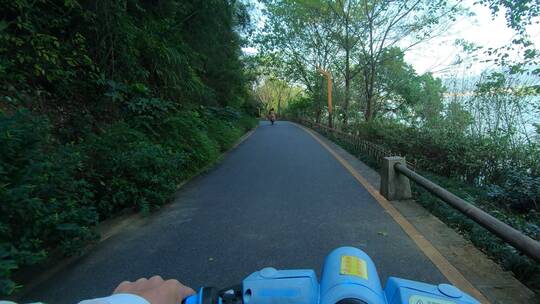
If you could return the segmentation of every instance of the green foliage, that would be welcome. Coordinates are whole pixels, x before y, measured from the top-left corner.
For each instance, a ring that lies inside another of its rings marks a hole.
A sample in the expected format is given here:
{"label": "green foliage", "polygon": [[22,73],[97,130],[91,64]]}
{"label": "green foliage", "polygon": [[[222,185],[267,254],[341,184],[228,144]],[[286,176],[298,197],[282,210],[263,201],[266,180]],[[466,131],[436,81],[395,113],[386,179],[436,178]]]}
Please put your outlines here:
{"label": "green foliage", "polygon": [[[130,209],[147,213],[167,202],[175,192],[179,184],[217,160],[220,152],[229,148],[246,131],[256,125],[256,120],[231,109],[202,109],[175,113],[158,122],[152,115],[131,115],[129,122],[120,122],[104,127],[100,133],[88,133],[79,144],[60,144],[54,140],[48,120],[24,110],[9,114],[0,114],[0,138],[3,144],[0,148],[0,268],[0,292],[8,295],[17,287],[9,278],[18,267],[32,265],[43,261],[52,251],[57,250],[64,254],[77,254],[86,243],[96,237],[95,227],[99,219],[104,220],[125,209]],[[152,113],[155,107],[142,107]],[[133,124],[135,119],[146,123]]]}
{"label": "green foliage", "polygon": [[244,131],[248,131],[254,128],[258,125],[258,120],[252,116],[244,115],[240,117],[237,123],[239,128],[240,128]]}
{"label": "green foliage", "polygon": [[[341,94],[341,102],[336,102],[336,112],[340,112],[344,127],[348,125],[348,117],[363,112],[365,119],[369,121],[388,112],[397,111],[404,103],[417,104],[419,97],[432,102],[431,109],[439,105],[438,100],[429,97],[440,95],[434,79],[419,78],[411,67],[403,62],[403,54],[395,45],[401,45],[405,50],[419,43],[428,41],[450,22],[455,21],[464,11],[460,4],[452,4],[447,1],[384,1],[353,0],[349,1],[288,1],[262,0],[265,23],[256,38],[257,47],[261,64],[271,70],[271,74],[294,83],[302,83],[307,92],[314,97],[320,92],[318,85],[320,79],[316,67],[332,71],[336,95]],[[425,88],[425,95],[420,92]],[[422,83],[431,87],[423,87]],[[318,113],[317,122],[321,118]]]}
{"label": "green foliage", "polygon": [[182,154],[164,149],[160,145],[152,143],[144,134],[131,128],[122,122],[108,128],[100,135],[91,135],[83,145],[83,149],[87,155],[91,156],[89,161],[87,175],[92,184],[95,195],[95,202],[101,218],[107,218],[119,210],[129,207],[133,207],[138,210],[149,211],[149,206],[158,206],[164,203],[167,198],[174,190],[176,185],[175,180],[182,178],[178,171],[184,160]]}
{"label": "green foliage", "polygon": [[58,146],[54,143],[48,122],[42,117],[34,116],[27,111],[18,111],[12,115],[0,114],[0,133],[2,144],[0,151],[0,226],[0,251],[2,258],[0,273],[5,274],[0,279],[1,293],[11,293],[15,286],[8,279],[11,271],[19,265],[31,265],[39,262],[46,258],[49,250],[55,248],[64,253],[72,253],[79,249],[87,242],[96,236],[93,228],[97,222],[97,214],[92,204],[93,195],[90,185],[83,177],[85,169],[85,158],[76,147],[69,145]]}
{"label": "green foliage", "polygon": [[394,115],[409,121],[433,124],[441,119],[441,113],[444,108],[443,101],[443,94],[445,90],[440,79],[434,77],[429,73],[418,75],[412,66],[404,61],[404,52],[395,46],[384,50],[380,64],[378,68],[377,83],[379,98],[385,102],[376,109],[379,116],[388,115]]}
{"label": "green foliage", "polygon": [[540,176],[532,176],[524,172],[513,169],[506,172],[504,182],[500,185],[491,185],[488,193],[491,199],[502,206],[507,205],[509,209],[516,210],[522,212],[526,212],[532,209],[539,210],[540,205]]}
{"label": "green foliage", "polygon": [[0,0],[0,175],[0,294],[9,294],[18,287],[10,279],[17,268],[32,265],[44,260],[55,250],[65,254],[78,253],[85,244],[96,237],[95,227],[98,220],[103,220],[126,208],[147,212],[164,204],[174,192],[177,185],[214,162],[241,134],[254,126],[254,120],[236,109],[249,109],[246,78],[244,74],[239,33],[250,25],[246,8],[241,2],[216,0],[110,1],[71,0],[65,1]]}
{"label": "green foliage", "polygon": [[501,10],[501,8],[505,8],[505,14],[507,25],[521,32],[526,26],[534,23],[540,15],[540,7],[537,0],[508,1],[502,0],[481,0],[477,2],[487,6],[491,9],[493,15],[497,15]]}
{"label": "green foliage", "polygon": [[372,142],[383,146],[412,160],[416,161],[419,167],[427,171],[433,172],[439,175],[465,181],[472,184],[481,186],[489,184],[502,184],[507,177],[506,173],[515,169],[526,173],[529,168],[538,168],[539,147],[535,144],[523,145],[510,149],[507,141],[512,140],[508,136],[494,137],[482,137],[462,134],[463,127],[457,128],[451,128],[454,126],[467,123],[468,117],[454,118],[455,113],[430,128],[423,128],[408,126],[389,120],[380,120],[369,123],[357,123],[355,130],[360,137]]}
{"label": "green foliage", "polygon": [[[47,1],[1,0],[0,7],[2,14],[0,21],[0,100],[2,107],[16,108],[22,106],[48,115],[59,134],[69,140],[81,137],[83,133],[101,123],[107,124],[127,115],[126,110],[138,111],[148,105],[156,105],[159,100],[167,101],[167,107],[187,104],[192,102],[214,105],[242,107],[247,99],[246,80],[242,70],[240,40],[237,30],[247,25],[246,9],[240,2],[167,0],[154,3],[139,0],[123,2],[74,0],[52,5]],[[126,109],[126,103],[132,106]]]}
{"label": "green foliage", "polygon": [[231,148],[241,135],[254,128],[258,122],[255,118],[245,115],[241,115],[236,111],[230,108],[221,109],[219,108],[209,108],[203,112],[202,118],[207,126],[208,134],[212,140],[218,144],[221,151],[225,151]]}
{"label": "green foliage", "polygon": [[235,142],[240,136],[243,132],[243,130],[238,129],[231,123],[226,121],[220,120],[215,120],[208,123],[208,133],[211,134],[211,138],[218,143],[222,151],[230,149]]}
{"label": "green foliage", "polygon": [[291,117],[298,117],[313,116],[315,111],[314,104],[310,98],[303,96],[298,96],[290,101],[285,111],[285,115]]}
{"label": "green foliage", "polygon": [[[54,113],[56,118],[53,122],[69,122],[81,111],[71,111],[83,106],[82,97],[91,98],[95,97],[97,91],[92,90],[91,83],[99,79],[99,71],[91,58],[87,47],[88,43],[87,39],[75,24],[89,21],[91,17],[90,12],[84,10],[75,1],[65,1],[58,5],[51,5],[45,1],[34,1],[19,0],[15,1],[0,1],[3,28],[0,32],[0,90],[0,101],[12,107],[25,106],[43,113]],[[63,100],[62,107],[58,107],[58,100]],[[66,33],[65,28],[70,28],[70,32]]]}
{"label": "green foliage", "polygon": [[277,115],[279,116],[283,113],[283,109],[287,108],[290,101],[297,98],[301,93],[303,89],[297,86],[292,86],[280,79],[273,77],[268,77],[254,89],[254,94],[257,98],[259,111],[261,112],[261,116],[264,116],[271,108],[275,109]]}
{"label": "green foliage", "polygon": [[[491,61],[502,67],[508,68],[511,74],[533,75],[537,78],[540,74],[540,68],[538,68],[540,61],[540,52],[534,42],[534,38],[529,35],[527,30],[528,26],[539,23],[540,18],[540,4],[538,0],[523,0],[519,1],[497,0],[480,0],[475,3],[489,7],[494,19],[502,11],[504,12],[507,26],[513,29],[516,33],[511,42],[503,46],[496,48],[489,48],[484,54],[492,57]],[[526,85],[530,89],[538,89],[538,82]]]}
{"label": "green foliage", "polygon": [[219,145],[208,136],[207,126],[202,119],[200,112],[191,111],[180,113],[179,115],[167,118],[163,123],[161,127],[160,136],[167,138],[167,146],[172,149],[183,151],[188,155],[188,164],[190,164],[190,168],[186,168],[188,171],[187,175],[195,174],[197,170],[191,170],[189,169],[201,168],[217,159],[219,155]]}
{"label": "green foliage", "polygon": [[[497,260],[504,268],[513,272],[517,278],[536,291],[540,290],[540,264],[522,255],[515,249],[445,203],[431,195],[421,187],[413,185],[413,190],[417,198],[417,201],[442,220],[468,237],[472,243]],[[518,215],[506,212],[491,202],[491,198],[485,194],[486,190],[467,186],[460,182],[423,172],[423,175],[455,194],[465,199],[506,223],[535,239],[540,238],[540,219],[539,214],[533,211],[526,215]]]}
{"label": "green foliage", "polygon": [[114,207],[116,210],[134,205],[140,210],[146,213],[154,206],[160,206],[167,202],[171,195],[175,190],[182,177],[181,171],[183,166],[185,166],[185,158],[183,153],[174,152],[166,149],[159,145],[143,141],[135,143],[119,157],[114,155],[107,172],[110,178],[104,182],[107,191],[101,202],[100,206],[106,205]]}

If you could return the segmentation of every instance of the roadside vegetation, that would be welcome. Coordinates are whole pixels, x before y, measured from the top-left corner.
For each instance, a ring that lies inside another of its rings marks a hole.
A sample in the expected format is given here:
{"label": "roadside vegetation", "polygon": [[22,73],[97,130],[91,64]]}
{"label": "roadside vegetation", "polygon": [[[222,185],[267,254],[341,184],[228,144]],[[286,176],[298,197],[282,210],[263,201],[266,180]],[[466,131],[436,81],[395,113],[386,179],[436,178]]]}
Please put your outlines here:
{"label": "roadside vegetation", "polygon": [[[468,9],[458,1],[328,1],[298,2],[264,0],[265,27],[258,33],[255,43],[260,51],[257,55],[269,75],[288,85],[273,86],[272,94],[258,95],[259,103],[274,105],[281,91],[296,92],[298,87],[304,88],[287,101],[284,112],[289,118],[300,118],[328,125],[326,81],[316,69],[321,68],[333,73],[333,127],[382,146],[407,158],[421,174],[525,233],[534,239],[540,240],[540,87],[539,54],[526,31],[526,26],[538,20],[539,8],[534,1],[521,1],[519,5],[504,1],[478,1],[475,5],[488,7],[494,16],[504,12],[508,26],[515,31],[515,39],[508,45],[497,49],[478,46],[471,42],[457,39],[456,43],[462,50],[453,67],[459,74],[447,73],[443,80],[430,73],[418,74],[410,63],[405,61],[405,55],[410,48],[428,41],[448,29],[454,21],[469,15]],[[536,292],[540,292],[540,265],[520,253],[453,209],[418,187],[414,187],[415,197],[423,205],[470,240]],[[480,75],[468,75],[466,71],[480,58],[493,64]],[[357,155],[376,169],[380,164],[365,155]],[[261,81],[257,89],[264,93],[270,84]],[[332,137],[347,149],[347,143]],[[264,96],[276,96],[270,100]]]}
{"label": "roadside vegetation", "polygon": [[241,56],[242,32],[250,27],[246,6],[234,1],[174,1],[84,1],[12,0],[0,3],[0,295],[10,294],[20,287],[12,278],[18,269],[42,263],[52,254],[76,255],[90,242],[97,239],[96,224],[127,209],[147,213],[168,202],[180,184],[213,163],[257,122],[253,117],[256,112],[248,91],[250,78]]}

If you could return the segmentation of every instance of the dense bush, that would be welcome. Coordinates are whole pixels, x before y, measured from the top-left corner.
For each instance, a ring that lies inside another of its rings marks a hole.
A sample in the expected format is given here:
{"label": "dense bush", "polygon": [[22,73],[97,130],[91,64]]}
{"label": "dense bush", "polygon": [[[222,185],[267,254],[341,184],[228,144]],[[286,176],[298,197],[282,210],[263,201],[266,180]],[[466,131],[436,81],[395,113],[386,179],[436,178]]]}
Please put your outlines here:
{"label": "dense bush", "polygon": [[532,174],[514,169],[511,169],[506,172],[506,177],[500,185],[493,184],[488,187],[488,194],[491,199],[500,205],[509,207],[507,208],[521,212],[527,212],[532,209],[540,210],[540,176],[533,176]]}
{"label": "dense bush", "polygon": [[108,186],[105,194],[101,202],[100,206],[113,206],[117,208],[134,207],[143,211],[148,212],[152,206],[159,206],[165,203],[170,196],[175,190],[178,184],[182,179],[182,167],[185,166],[185,154],[168,149],[166,149],[160,145],[146,142],[137,142],[132,145],[129,150],[118,156],[113,157],[108,170],[111,178],[104,183]]}
{"label": "dense bush", "polygon": [[244,115],[239,118],[237,123],[238,127],[242,129],[243,131],[247,131],[252,129],[257,126],[258,122],[259,121],[252,116]]}
{"label": "dense bush", "polygon": [[212,139],[216,141],[219,145],[222,151],[231,148],[239,136],[242,134],[244,130],[235,127],[230,123],[226,121],[220,120],[214,120],[216,121],[209,122],[208,125],[209,134],[211,134]]}
{"label": "dense bush", "polygon": [[[238,112],[233,109],[208,108],[208,110],[204,112],[202,119],[205,121],[208,128],[208,133],[214,141],[216,141],[222,151],[226,150],[232,147],[232,146],[240,135],[256,126],[257,120],[252,117],[245,115],[238,115]],[[215,116],[219,119],[208,119]]]}
{"label": "dense bush", "polygon": [[81,248],[84,243],[95,237],[94,227],[98,218],[93,203],[93,193],[89,184],[84,178],[86,157],[75,147],[70,145],[57,145],[53,140],[48,122],[43,117],[35,116],[26,111],[18,111],[12,115],[0,114],[0,189],[0,275],[0,293],[10,293],[16,285],[8,279],[11,271],[18,265],[33,264],[41,261],[47,257],[48,249],[57,248],[66,253],[72,253]]}
{"label": "dense bush", "polygon": [[177,184],[183,177],[181,168],[186,163],[185,156],[182,151],[174,151],[152,142],[142,133],[130,128],[126,124],[118,123],[105,130],[101,135],[92,135],[83,145],[83,150],[91,157],[88,166],[87,176],[92,185],[98,210],[103,219],[126,207],[133,207],[147,212],[151,206],[158,206],[164,203],[168,197],[174,190]]}
{"label": "dense bush", "polygon": [[[160,132],[160,136],[168,139],[167,143],[170,148],[185,151],[188,156],[188,161],[194,168],[200,168],[216,159],[219,153],[219,145],[209,137],[207,126],[201,118],[201,113],[193,111],[188,112],[184,112],[178,115],[170,117],[163,122]],[[194,173],[189,171],[190,168],[185,168],[187,170],[187,175]]]}
{"label": "dense bush", "polygon": [[241,135],[255,124],[256,120],[231,109],[201,109],[177,112],[160,122],[150,117],[139,116],[140,121],[135,125],[121,121],[105,127],[98,133],[90,132],[77,144],[61,144],[55,140],[47,119],[24,110],[12,114],[0,113],[0,120],[0,210],[0,292],[5,294],[13,291],[16,285],[9,278],[17,267],[36,264],[47,258],[51,251],[57,249],[62,254],[76,254],[83,246],[96,237],[95,227],[99,220],[103,220],[126,208],[146,213],[166,203],[181,182],[197,173],[218,159],[220,151],[228,149]]}
{"label": "dense bush", "polygon": [[[406,157],[409,161],[415,161],[419,168],[446,177],[465,182],[468,184],[482,187],[492,185],[498,186],[492,192],[500,197],[500,201],[507,199],[498,189],[508,189],[506,195],[516,195],[515,199],[506,200],[508,207],[513,206],[514,210],[535,208],[538,201],[538,176],[540,176],[540,145],[533,143],[510,147],[508,137],[474,137],[444,125],[437,127],[422,128],[404,125],[394,121],[386,120],[382,120],[369,123],[360,123],[353,129],[360,137],[383,146]],[[527,188],[519,190],[517,184]]]}
{"label": "dense bush", "polygon": [[[540,291],[540,264],[519,253],[516,249],[506,243],[467,217],[435,197],[419,186],[413,185],[413,189],[418,202],[449,225],[453,227],[470,239],[472,243],[499,262],[503,268],[512,271],[516,277],[536,292]],[[485,189],[463,185],[463,183],[424,172],[423,175],[453,193],[486,211],[500,220],[523,232],[534,239],[540,239],[540,214],[534,210],[524,214],[513,214],[501,209],[497,202],[492,202]]]}

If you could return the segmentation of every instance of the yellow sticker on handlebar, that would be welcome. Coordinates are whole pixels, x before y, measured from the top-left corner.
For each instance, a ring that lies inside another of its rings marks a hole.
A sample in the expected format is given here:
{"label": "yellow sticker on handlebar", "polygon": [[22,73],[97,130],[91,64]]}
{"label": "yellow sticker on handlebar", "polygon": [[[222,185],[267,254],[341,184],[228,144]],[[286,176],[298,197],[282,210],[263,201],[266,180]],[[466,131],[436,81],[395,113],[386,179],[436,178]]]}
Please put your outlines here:
{"label": "yellow sticker on handlebar", "polygon": [[345,255],[341,257],[340,275],[350,275],[359,277],[363,279],[368,280],[368,274],[366,261],[359,258],[355,256],[347,256]]}

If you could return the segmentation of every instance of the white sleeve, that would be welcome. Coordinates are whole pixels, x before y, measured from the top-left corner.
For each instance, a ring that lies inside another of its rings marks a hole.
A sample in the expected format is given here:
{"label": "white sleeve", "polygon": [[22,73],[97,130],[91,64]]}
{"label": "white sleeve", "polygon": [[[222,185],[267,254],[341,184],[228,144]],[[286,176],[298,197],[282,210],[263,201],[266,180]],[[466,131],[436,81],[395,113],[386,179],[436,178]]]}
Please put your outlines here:
{"label": "white sleeve", "polygon": [[119,294],[115,294],[108,297],[92,299],[90,300],[85,300],[78,303],[80,304],[152,304],[143,298],[133,294],[121,293]]}

